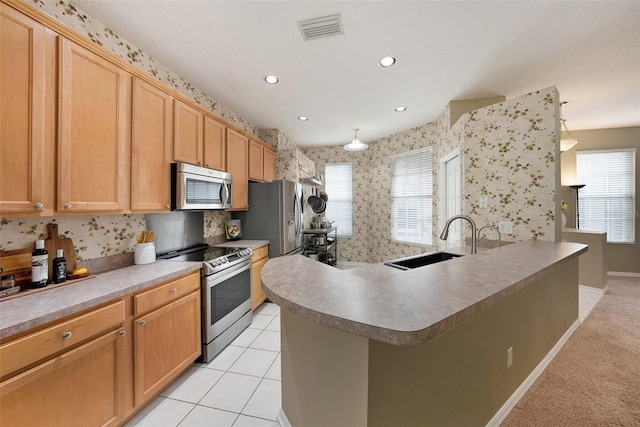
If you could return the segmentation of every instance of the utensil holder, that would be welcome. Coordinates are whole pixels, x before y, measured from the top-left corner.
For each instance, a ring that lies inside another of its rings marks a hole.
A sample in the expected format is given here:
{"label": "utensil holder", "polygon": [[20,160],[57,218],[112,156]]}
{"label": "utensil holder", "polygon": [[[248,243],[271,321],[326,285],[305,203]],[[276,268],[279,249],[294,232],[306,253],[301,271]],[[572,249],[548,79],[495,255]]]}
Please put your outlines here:
{"label": "utensil holder", "polygon": [[136,265],[141,264],[149,264],[156,261],[155,242],[149,242],[147,243],[138,243],[135,248],[134,255],[134,262]]}

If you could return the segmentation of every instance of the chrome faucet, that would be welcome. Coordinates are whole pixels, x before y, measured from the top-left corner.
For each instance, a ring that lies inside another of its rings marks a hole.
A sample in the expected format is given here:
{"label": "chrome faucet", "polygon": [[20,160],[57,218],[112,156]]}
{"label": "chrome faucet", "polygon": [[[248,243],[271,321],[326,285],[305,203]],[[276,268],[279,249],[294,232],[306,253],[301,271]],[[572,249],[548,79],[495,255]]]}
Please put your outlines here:
{"label": "chrome faucet", "polygon": [[477,232],[477,238],[480,239],[480,234],[483,229],[487,228],[492,229],[496,231],[498,235],[499,245],[500,248],[501,246],[501,234],[498,228],[494,226],[488,225],[481,227]]}
{"label": "chrome faucet", "polygon": [[475,222],[468,216],[464,215],[455,215],[447,220],[446,224],[444,225],[444,229],[439,238],[442,240],[447,240],[448,237],[450,224],[457,219],[463,219],[469,222],[471,226],[472,235],[471,236],[471,253],[474,254],[477,252],[476,247],[476,239],[477,235]]}

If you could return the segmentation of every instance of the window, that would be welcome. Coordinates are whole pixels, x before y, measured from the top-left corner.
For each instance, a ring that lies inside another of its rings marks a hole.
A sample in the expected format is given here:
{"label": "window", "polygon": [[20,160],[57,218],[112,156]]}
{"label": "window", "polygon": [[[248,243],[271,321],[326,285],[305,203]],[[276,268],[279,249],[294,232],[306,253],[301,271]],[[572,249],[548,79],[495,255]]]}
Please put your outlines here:
{"label": "window", "polygon": [[577,151],[577,183],[586,185],[579,192],[579,204],[578,208],[580,229],[607,232],[607,241],[611,243],[634,243],[635,232],[635,149],[627,150],[585,151]]}
{"label": "window", "polygon": [[421,245],[432,245],[432,218],[433,210],[432,206],[433,190],[433,164],[432,151],[430,147],[395,155],[392,159],[392,240],[396,242],[409,243]]}
{"label": "window", "polygon": [[352,163],[334,163],[325,165],[325,190],[328,197],[328,201],[325,215],[328,221],[336,221],[333,225],[337,227],[337,236],[342,237],[352,237]]}

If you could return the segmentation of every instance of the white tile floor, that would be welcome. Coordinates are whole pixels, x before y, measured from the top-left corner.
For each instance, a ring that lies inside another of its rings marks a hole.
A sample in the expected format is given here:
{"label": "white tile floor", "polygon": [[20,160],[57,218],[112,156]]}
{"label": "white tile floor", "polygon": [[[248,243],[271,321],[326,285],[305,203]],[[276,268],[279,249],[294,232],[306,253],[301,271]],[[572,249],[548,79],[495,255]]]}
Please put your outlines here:
{"label": "white tile floor", "polygon": [[[279,427],[276,418],[281,406],[280,359],[280,311],[277,305],[265,302],[254,314],[253,323],[209,364],[197,364],[174,383],[129,422],[125,426],[182,427],[188,426]],[[579,289],[579,317],[582,322],[602,296],[595,292]]]}
{"label": "white tile floor", "polygon": [[183,427],[187,426],[246,427],[278,427],[276,418],[281,406],[280,357],[280,311],[277,305],[265,302],[254,314],[252,324],[208,364],[196,364],[132,419],[124,426]]}

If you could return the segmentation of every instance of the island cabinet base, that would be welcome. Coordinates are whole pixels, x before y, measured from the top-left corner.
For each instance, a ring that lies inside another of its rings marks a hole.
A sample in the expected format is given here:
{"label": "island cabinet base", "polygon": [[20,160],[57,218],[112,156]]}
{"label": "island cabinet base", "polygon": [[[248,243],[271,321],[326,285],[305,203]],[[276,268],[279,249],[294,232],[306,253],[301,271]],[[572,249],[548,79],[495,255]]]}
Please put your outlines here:
{"label": "island cabinet base", "polygon": [[[502,407],[578,319],[578,260],[574,259],[434,339],[415,346],[398,346],[380,342],[320,325],[282,310],[282,410],[291,427],[338,425],[360,426],[453,425],[486,425]],[[507,350],[512,347],[513,363],[507,368]]]}

